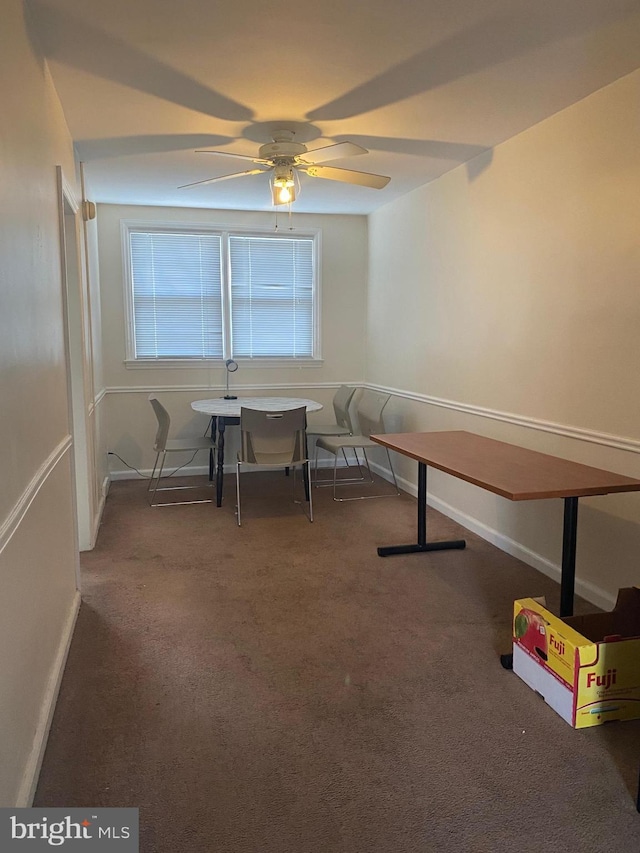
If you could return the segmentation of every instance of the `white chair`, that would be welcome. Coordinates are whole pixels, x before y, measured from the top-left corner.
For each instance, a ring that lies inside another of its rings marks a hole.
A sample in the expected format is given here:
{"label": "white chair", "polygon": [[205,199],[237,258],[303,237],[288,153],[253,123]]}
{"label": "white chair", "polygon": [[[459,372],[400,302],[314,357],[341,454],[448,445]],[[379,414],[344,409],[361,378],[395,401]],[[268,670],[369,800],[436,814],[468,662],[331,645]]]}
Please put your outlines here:
{"label": "white chair", "polygon": [[349,406],[357,388],[342,385],[337,391],[333,399],[333,406],[336,420],[336,424],[311,424],[307,426],[307,435],[324,436],[347,435],[353,433],[353,429],[349,411]]}
{"label": "white chair", "polygon": [[[349,410],[350,405],[357,388],[345,385],[341,385],[335,394],[332,402],[336,421],[336,424],[311,424],[307,426],[307,436],[342,436],[352,434],[354,430]],[[315,480],[314,485],[318,487],[332,485],[330,480],[321,481],[318,477],[317,463],[314,467],[315,471]],[[349,465],[346,454],[343,450],[345,465]],[[357,480],[361,481],[364,477],[362,476]],[[356,463],[358,461],[356,453]]]}
{"label": "white chair", "polygon": [[350,497],[338,497],[336,491],[337,485],[353,484],[355,482],[362,482],[361,478],[337,480],[337,470],[338,454],[342,453],[346,457],[346,450],[350,449],[354,451],[359,469],[360,465],[357,454],[358,449],[362,449],[365,465],[369,475],[369,485],[374,482],[367,454],[367,449],[381,449],[380,445],[370,439],[371,434],[383,434],[385,430],[382,417],[383,411],[391,396],[371,391],[365,390],[358,403],[356,411],[359,429],[359,434],[336,436],[321,436],[316,440],[315,462],[314,466],[317,470],[318,449],[322,449],[334,455],[333,478],[333,500],[338,501],[358,500],[381,497],[396,496],[400,494],[388,449],[384,448],[386,452],[389,467],[393,480],[395,491]]}
{"label": "white chair", "polygon": [[[241,497],[240,482],[241,466],[293,469],[293,487],[294,503],[301,503],[295,500],[295,468],[307,466],[307,475],[309,471],[309,462],[306,451],[306,407],[284,411],[263,411],[242,407],[240,420],[241,446],[237,456],[236,477],[237,499],[237,524],[241,526]],[[309,521],[313,522],[313,512],[312,497],[309,490]]]}
{"label": "white chair", "polygon": [[209,450],[209,482],[213,481],[215,442],[209,436],[178,438],[169,439],[170,423],[170,415],[153,393],[148,397],[157,419],[158,426],[154,446],[156,457],[148,488],[150,506],[171,506],[212,502],[213,499],[204,499],[189,501],[163,502],[156,502],[156,494],[160,491],[174,491],[198,488],[203,487],[194,485],[186,486],[159,486],[162,475],[167,454],[192,451],[194,455],[201,450]]}
{"label": "white chair", "polygon": [[[333,409],[336,419],[335,424],[308,424],[307,429],[307,436],[336,435],[351,435],[353,431],[353,426],[349,412],[349,406],[357,389],[346,385],[341,385],[333,396]],[[330,481],[323,482],[318,479],[318,469],[316,464],[315,469],[315,486],[331,486]],[[345,464],[350,464],[345,454],[343,453]]]}

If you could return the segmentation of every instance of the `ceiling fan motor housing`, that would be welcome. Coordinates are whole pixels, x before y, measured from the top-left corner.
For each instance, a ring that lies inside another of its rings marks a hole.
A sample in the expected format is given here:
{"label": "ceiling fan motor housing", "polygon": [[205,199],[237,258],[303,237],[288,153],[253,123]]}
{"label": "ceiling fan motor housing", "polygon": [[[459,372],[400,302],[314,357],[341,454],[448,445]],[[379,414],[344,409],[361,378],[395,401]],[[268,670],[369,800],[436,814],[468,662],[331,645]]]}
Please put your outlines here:
{"label": "ceiling fan motor housing", "polygon": [[261,146],[259,150],[259,158],[267,160],[277,160],[291,158],[295,158],[307,152],[305,144],[292,142],[273,142]]}

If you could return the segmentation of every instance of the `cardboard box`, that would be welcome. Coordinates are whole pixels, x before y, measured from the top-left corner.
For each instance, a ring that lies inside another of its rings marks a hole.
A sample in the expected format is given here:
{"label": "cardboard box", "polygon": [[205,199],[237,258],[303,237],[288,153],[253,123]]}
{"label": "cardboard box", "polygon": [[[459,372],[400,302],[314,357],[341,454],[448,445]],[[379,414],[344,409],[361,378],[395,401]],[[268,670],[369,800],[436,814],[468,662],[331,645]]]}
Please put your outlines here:
{"label": "cardboard box", "polygon": [[515,601],[513,627],[513,671],[545,700],[563,719],[575,728],[584,728],[615,720],[640,718],[640,588],[633,587],[620,590],[613,611],[561,618],[547,610],[542,599],[527,598]]}

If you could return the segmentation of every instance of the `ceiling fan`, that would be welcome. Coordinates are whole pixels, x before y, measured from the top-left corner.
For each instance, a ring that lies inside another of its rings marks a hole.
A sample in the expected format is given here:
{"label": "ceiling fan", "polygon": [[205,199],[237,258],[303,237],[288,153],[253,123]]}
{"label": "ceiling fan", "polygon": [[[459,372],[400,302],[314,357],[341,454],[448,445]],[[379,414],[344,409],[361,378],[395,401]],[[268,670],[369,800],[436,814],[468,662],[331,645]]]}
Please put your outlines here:
{"label": "ceiling fan", "polygon": [[294,141],[295,132],[288,130],[277,130],[272,135],[272,142],[263,145],[259,148],[257,157],[223,151],[199,150],[195,153],[207,153],[249,160],[260,167],[212,178],[183,185],[179,188],[191,187],[244,176],[249,176],[272,171],[272,192],[274,204],[288,204],[296,200],[296,191],[299,187],[299,172],[314,177],[328,179],[382,190],[391,178],[375,174],[322,165],[324,162],[368,153],[366,149],[352,142],[341,142],[309,151],[303,143]]}

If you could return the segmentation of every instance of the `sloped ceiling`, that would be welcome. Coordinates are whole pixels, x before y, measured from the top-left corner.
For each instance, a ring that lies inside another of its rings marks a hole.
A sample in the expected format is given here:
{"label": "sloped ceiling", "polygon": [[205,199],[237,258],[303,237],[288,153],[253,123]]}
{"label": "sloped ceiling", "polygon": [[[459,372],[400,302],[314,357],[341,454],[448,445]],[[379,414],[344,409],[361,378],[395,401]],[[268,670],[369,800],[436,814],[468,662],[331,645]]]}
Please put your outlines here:
{"label": "sloped ceiling", "polygon": [[271,209],[267,173],[186,189],[177,186],[251,168],[247,161],[196,152],[200,147],[256,156],[259,145],[268,142],[274,129],[288,127],[310,149],[349,139],[367,148],[368,155],[333,161],[331,165],[390,176],[391,182],[382,191],[304,176],[295,211],[364,214],[466,162],[472,181],[491,165],[492,147],[640,67],[640,0],[395,0],[318,0],[310,6],[286,0],[179,0],[29,0],[26,14],[35,47],[46,57],[86,174],[92,200],[99,202],[263,210]]}

